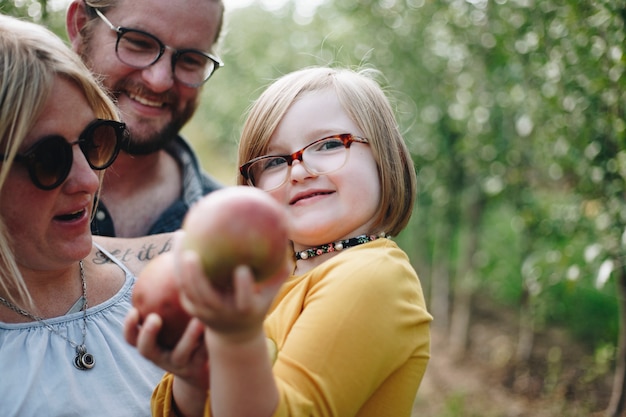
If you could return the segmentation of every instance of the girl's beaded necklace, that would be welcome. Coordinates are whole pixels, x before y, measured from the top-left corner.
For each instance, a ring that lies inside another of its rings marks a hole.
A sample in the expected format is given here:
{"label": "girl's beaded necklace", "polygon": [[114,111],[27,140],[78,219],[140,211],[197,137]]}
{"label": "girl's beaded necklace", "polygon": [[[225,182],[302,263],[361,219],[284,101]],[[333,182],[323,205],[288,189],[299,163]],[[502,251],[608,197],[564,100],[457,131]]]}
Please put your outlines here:
{"label": "girl's beaded necklace", "polygon": [[388,238],[388,235],[384,231],[377,235],[366,235],[366,234],[351,238],[330,243],[300,251],[295,251],[295,260],[306,260],[326,253],[338,251],[373,241],[379,238]]}

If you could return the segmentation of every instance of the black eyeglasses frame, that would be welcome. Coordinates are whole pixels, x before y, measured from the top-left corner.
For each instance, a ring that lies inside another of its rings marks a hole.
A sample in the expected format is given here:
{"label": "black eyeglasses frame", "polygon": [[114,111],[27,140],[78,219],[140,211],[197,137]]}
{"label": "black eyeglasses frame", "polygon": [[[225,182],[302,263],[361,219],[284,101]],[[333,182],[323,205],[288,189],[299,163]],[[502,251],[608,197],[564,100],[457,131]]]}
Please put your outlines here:
{"label": "black eyeglasses frame", "polygon": [[[116,32],[117,36],[115,51],[120,62],[137,69],[142,69],[147,68],[155,64],[164,54],[166,49],[172,50],[171,69],[176,80],[189,87],[196,88],[207,82],[210,77],[214,74],[217,69],[224,66],[223,61],[217,56],[213,54],[192,48],[181,49],[177,49],[167,45],[154,35],[146,31],[114,25],[99,9],[87,5],[86,7],[94,11],[97,16],[112,30]],[[137,33],[150,38],[156,42],[159,46],[159,53],[149,64],[140,66],[130,64],[122,59],[120,57],[118,49],[120,41],[126,33]],[[204,75],[203,81],[196,83],[188,83],[181,80],[176,76],[176,64],[180,56],[190,52],[201,55],[213,62],[212,70],[207,74]]]}

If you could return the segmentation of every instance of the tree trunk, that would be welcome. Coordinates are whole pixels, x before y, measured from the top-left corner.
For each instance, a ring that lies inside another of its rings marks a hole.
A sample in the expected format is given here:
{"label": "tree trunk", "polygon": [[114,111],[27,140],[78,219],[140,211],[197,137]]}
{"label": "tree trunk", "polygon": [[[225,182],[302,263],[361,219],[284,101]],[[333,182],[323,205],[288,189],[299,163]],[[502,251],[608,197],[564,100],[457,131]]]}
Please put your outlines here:
{"label": "tree trunk", "polygon": [[449,330],[450,298],[451,281],[450,262],[450,250],[452,243],[452,238],[453,230],[449,223],[445,222],[441,222],[436,227],[432,260],[431,291],[431,313],[434,318],[431,326],[441,335],[446,335]]}
{"label": "tree trunk", "polygon": [[610,402],[606,414],[607,417],[619,417],[623,416],[626,409],[626,267],[622,266],[616,272],[616,290],[620,313],[618,341],[616,360],[615,374]]}
{"label": "tree trunk", "polygon": [[486,201],[483,195],[476,195],[467,211],[467,220],[468,226],[467,243],[463,246],[459,261],[455,283],[453,307],[450,324],[449,348],[451,357],[455,360],[461,360],[465,355],[469,340],[469,330],[472,313],[472,299],[477,285],[476,281],[474,260],[478,247],[483,214]]}
{"label": "tree trunk", "polygon": [[451,317],[449,339],[449,353],[453,361],[458,361],[464,359],[467,349],[469,334],[469,328],[471,320],[471,307],[473,292],[474,290],[466,285],[456,285],[454,301],[453,304],[454,308]]}
{"label": "tree trunk", "polygon": [[431,313],[434,318],[432,325],[434,329],[438,330],[440,334],[446,334],[448,330],[449,318],[449,305],[450,283],[449,270],[446,263],[440,260],[437,260],[432,270],[431,283]]}
{"label": "tree trunk", "polygon": [[515,359],[517,366],[527,363],[531,355],[534,343],[534,336],[535,332],[534,323],[534,319],[531,296],[527,288],[523,289],[520,309],[519,328],[517,345]]}

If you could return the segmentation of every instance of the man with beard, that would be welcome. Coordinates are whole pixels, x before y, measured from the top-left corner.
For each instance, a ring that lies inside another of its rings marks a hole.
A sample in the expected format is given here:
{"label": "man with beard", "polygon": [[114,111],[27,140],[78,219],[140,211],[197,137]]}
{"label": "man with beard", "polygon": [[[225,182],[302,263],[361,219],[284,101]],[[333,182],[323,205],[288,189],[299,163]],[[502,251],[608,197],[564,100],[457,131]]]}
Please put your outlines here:
{"label": "man with beard", "polygon": [[193,151],[179,133],[184,124],[190,119],[197,107],[202,86],[223,63],[212,51],[221,31],[224,9],[222,0],[73,0],[68,9],[66,17],[67,31],[73,48],[101,79],[116,101],[122,118],[130,132],[130,138],[114,164],[105,175],[102,195],[92,223],[92,233],[107,236],[134,237],[178,230],[189,207],[202,196],[221,186],[202,170]]}

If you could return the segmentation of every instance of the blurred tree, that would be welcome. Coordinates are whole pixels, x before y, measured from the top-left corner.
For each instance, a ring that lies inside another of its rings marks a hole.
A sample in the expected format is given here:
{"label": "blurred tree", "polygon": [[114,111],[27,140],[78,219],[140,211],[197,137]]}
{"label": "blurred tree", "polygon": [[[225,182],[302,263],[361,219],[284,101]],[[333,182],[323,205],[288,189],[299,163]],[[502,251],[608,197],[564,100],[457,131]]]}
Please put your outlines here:
{"label": "blurred tree", "polygon": [[[378,68],[385,76],[381,81],[392,99],[419,175],[418,207],[407,229],[397,238],[411,257],[423,281],[436,329],[447,333],[450,353],[461,359],[471,336],[469,332],[477,293],[521,310],[519,329],[516,366],[521,373],[533,352],[535,333],[554,323],[564,325],[598,351],[616,353],[607,355],[615,362],[613,394],[605,414],[615,417],[624,412],[626,384],[626,220],[625,81],[625,0],[437,0],[381,0],[289,1],[277,8],[264,1],[254,1],[247,8],[230,8],[227,0],[226,29],[218,51],[227,64],[203,87],[201,107],[185,130],[200,153],[204,166],[228,183],[234,182],[236,144],[247,107],[271,80],[290,71],[314,64]],[[23,0],[19,2],[0,0],[0,10],[44,23],[65,37],[63,6],[51,1]]]}
{"label": "blurred tree", "polygon": [[21,17],[44,25],[48,27],[64,39],[66,39],[65,24],[65,9],[69,1],[65,0],[0,0],[0,13]]}

